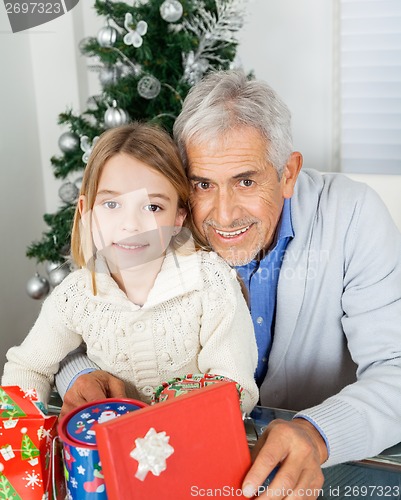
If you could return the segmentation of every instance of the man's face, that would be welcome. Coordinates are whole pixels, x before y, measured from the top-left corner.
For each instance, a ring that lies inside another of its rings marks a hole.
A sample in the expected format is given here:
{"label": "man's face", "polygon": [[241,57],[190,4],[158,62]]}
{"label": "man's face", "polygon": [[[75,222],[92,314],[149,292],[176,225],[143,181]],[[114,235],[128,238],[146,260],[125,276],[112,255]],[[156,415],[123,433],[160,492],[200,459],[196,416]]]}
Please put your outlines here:
{"label": "man's face", "polygon": [[268,249],[273,241],[285,198],[292,196],[293,186],[288,185],[286,177],[287,169],[280,181],[275,169],[266,161],[266,142],[257,130],[248,127],[242,127],[214,140],[210,143],[190,143],[187,148],[189,164],[189,177],[192,187],[191,201],[194,221],[197,228],[206,238],[212,248],[232,266],[244,265],[259,255],[261,251]]}

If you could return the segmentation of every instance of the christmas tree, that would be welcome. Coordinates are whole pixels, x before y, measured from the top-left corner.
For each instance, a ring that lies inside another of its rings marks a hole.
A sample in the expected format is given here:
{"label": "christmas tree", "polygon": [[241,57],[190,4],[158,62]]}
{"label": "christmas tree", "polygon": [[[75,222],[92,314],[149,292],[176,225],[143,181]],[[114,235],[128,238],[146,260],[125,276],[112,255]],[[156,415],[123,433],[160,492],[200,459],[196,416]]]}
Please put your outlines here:
{"label": "christmas tree", "polygon": [[59,146],[62,154],[51,158],[55,177],[65,180],[58,191],[63,204],[56,213],[43,215],[48,228],[41,240],[30,245],[27,251],[27,256],[45,264],[49,279],[37,275],[28,282],[27,291],[34,298],[43,298],[52,286],[57,285],[71,271],[67,260],[70,248],[69,241],[81,175],[97,137],[106,129],[126,123],[131,120],[149,121],[160,125],[171,132],[174,121],[181,109],[182,103],[190,87],[196,83],[209,71],[236,67],[237,35],[243,22],[245,0],[135,0],[128,2],[117,2],[109,0],[96,0],[94,6],[98,15],[103,16],[106,22],[96,36],[84,39],[80,44],[80,50],[85,56],[96,59],[96,64],[91,66],[98,71],[102,89],[102,94],[89,97],[86,109],[80,115],[69,109],[59,115],[59,124],[69,129],[59,138]]}
{"label": "christmas tree", "polygon": [[26,416],[26,414],[12,399],[4,390],[4,389],[0,387],[0,417],[3,418],[7,417],[10,418],[14,418],[19,417]]}
{"label": "christmas tree", "polygon": [[10,482],[0,471],[0,499],[3,500],[23,500],[20,496],[16,491]]}
{"label": "christmas tree", "polygon": [[30,460],[34,459],[40,455],[40,451],[39,450],[35,445],[30,437],[26,434],[24,434],[22,438],[21,449],[21,456],[22,460]]}

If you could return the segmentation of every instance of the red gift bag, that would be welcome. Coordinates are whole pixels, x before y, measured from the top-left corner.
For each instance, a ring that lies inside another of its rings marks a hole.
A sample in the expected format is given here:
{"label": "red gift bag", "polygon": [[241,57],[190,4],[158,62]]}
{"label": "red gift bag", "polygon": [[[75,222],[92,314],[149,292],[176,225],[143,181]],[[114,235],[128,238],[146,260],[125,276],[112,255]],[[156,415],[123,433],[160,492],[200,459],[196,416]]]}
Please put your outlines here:
{"label": "red gift bag", "polygon": [[251,464],[250,454],[247,442],[235,382],[220,382],[215,384],[135,412],[96,426],[96,438],[102,464],[108,498],[112,500],[120,500],[124,498],[180,500],[189,499],[196,496],[221,496],[242,498],[241,485],[244,477]]}
{"label": "red gift bag", "polygon": [[51,469],[52,442],[56,434],[57,416],[45,416],[39,407],[35,390],[25,392],[16,386],[1,386],[0,391],[0,499],[8,499],[39,500],[52,498]]}

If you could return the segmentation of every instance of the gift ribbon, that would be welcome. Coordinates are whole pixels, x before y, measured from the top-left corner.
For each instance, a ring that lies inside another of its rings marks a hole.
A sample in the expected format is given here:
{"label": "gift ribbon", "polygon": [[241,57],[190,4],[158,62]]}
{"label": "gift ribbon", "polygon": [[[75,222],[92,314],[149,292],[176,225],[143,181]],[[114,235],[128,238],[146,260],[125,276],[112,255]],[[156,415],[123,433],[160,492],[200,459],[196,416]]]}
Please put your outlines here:
{"label": "gift ribbon", "polygon": [[142,481],[145,479],[148,472],[152,472],[153,475],[158,476],[167,469],[166,459],[171,456],[175,449],[168,443],[170,438],[165,431],[157,433],[154,428],[150,428],[144,438],[138,438],[134,441],[136,446],[130,453],[131,457],[138,461],[138,467],[135,476]]}

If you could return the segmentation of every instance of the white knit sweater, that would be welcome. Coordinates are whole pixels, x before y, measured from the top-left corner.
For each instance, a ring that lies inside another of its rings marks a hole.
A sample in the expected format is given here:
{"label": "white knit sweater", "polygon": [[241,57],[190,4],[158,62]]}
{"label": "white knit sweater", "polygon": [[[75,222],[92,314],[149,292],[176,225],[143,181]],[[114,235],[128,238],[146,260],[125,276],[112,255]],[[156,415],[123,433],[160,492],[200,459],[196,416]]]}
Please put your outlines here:
{"label": "white knit sweater", "polygon": [[250,411],[258,401],[258,390],[253,378],[257,360],[257,351],[251,318],[235,274],[223,260],[214,253],[199,252],[184,256],[169,251],[146,302],[142,307],[133,304],[108,274],[96,273],[98,296],[93,296],[90,273],[86,268],[73,272],[58,286],[44,302],[38,319],[22,345],[9,349],[1,385],[18,385],[24,389],[36,388],[42,402],[47,402],[51,388],[61,360],[84,341],[87,346],[87,355],[101,368],[125,381],[128,396],[149,402],[155,387],[172,378],[190,373],[211,373],[230,377],[244,388],[243,411]]}

